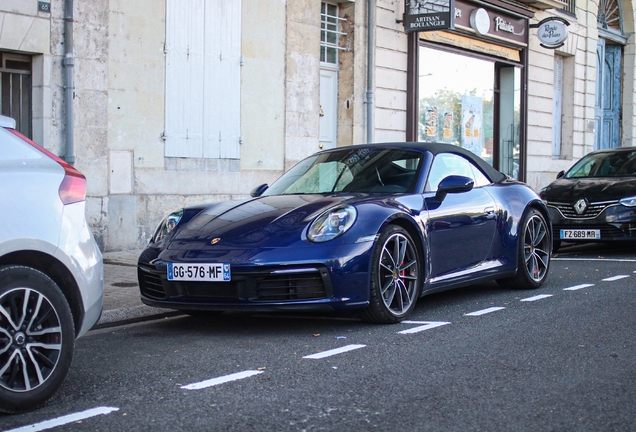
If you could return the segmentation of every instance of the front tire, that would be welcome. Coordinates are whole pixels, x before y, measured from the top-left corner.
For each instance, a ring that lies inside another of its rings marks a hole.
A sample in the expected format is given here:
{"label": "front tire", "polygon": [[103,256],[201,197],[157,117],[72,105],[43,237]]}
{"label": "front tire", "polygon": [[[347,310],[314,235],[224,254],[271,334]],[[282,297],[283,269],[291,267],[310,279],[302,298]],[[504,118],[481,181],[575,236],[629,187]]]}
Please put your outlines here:
{"label": "front tire", "polygon": [[524,218],[520,228],[518,239],[518,267],[516,275],[512,278],[497,281],[502,287],[510,289],[535,289],[540,287],[544,282],[547,277],[550,263],[552,241],[549,226],[545,218],[540,212],[535,209],[530,209]]}
{"label": "front tire", "polygon": [[40,271],[24,266],[1,266],[0,271],[0,412],[15,413],[31,410],[43,405],[61,386],[71,365],[75,339],[75,334],[73,320],[69,305],[61,291],[54,281]]}
{"label": "front tire", "polygon": [[412,313],[420,293],[421,277],[421,265],[420,256],[414,242],[408,232],[402,227],[391,225],[384,229],[378,238],[376,246],[372,255],[370,275],[370,305],[360,313],[361,318],[367,322],[382,323],[398,323],[405,319]]}

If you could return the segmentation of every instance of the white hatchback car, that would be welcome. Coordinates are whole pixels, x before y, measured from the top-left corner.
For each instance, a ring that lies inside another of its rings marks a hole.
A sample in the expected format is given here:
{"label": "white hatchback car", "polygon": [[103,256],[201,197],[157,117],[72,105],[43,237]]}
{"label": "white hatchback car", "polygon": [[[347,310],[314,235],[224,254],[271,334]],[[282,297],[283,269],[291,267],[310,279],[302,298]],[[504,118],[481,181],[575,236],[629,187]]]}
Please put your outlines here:
{"label": "white hatchback car", "polygon": [[0,248],[0,411],[12,413],[33,409],[45,403],[61,386],[71,365],[75,339],[88,331],[98,320],[101,314],[103,295],[103,266],[101,253],[88,226],[85,213],[86,179],[78,170],[22,135],[15,130],[15,120],[0,115]]}

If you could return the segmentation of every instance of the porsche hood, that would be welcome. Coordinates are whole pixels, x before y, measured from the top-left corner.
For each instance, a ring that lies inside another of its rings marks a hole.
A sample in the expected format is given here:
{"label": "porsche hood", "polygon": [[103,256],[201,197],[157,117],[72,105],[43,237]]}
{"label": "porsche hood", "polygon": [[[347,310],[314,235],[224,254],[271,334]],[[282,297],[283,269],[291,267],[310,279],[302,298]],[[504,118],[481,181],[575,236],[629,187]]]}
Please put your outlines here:
{"label": "porsche hood", "polygon": [[240,201],[231,201],[210,205],[188,221],[180,225],[171,239],[169,249],[187,247],[216,244],[221,247],[230,248],[257,248],[270,243],[274,237],[278,246],[290,245],[299,240],[302,232],[311,221],[324,211],[346,201],[350,196],[292,195],[278,195],[276,196],[266,196]]}

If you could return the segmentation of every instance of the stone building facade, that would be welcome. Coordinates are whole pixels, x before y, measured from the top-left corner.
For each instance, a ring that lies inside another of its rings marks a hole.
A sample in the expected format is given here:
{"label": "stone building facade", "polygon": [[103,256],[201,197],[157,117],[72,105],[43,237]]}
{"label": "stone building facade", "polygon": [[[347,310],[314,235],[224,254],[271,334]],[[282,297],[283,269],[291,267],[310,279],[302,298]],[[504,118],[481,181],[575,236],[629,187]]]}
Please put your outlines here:
{"label": "stone building facade", "polygon": [[[458,27],[449,33],[406,33],[402,22],[405,0],[332,1],[184,0],[94,0],[87,2],[68,0],[0,0],[0,63],[2,112],[18,119],[18,128],[48,149],[74,163],[88,178],[87,217],[104,251],[143,247],[163,215],[179,207],[202,202],[246,198],[253,187],[272,181],[297,161],[322,148],[362,143],[427,139],[433,119],[441,140],[452,142],[463,133],[491,163],[539,190],[581,156],[599,146],[633,145],[636,117],[634,110],[634,0],[577,0],[567,4],[555,0],[485,1],[457,0]],[[547,49],[541,46],[533,26],[551,15],[567,20],[569,36],[562,47]],[[601,94],[619,104],[611,114],[618,118],[618,139],[602,128]],[[485,10],[494,27],[498,18],[507,34],[473,29],[468,18],[478,9]],[[430,84],[456,64],[459,75],[451,84]],[[473,115],[484,117],[479,128],[465,126]],[[483,86],[469,69],[483,70]],[[465,108],[479,100],[480,108],[473,112]],[[560,101],[560,116],[555,117],[555,100]]]}

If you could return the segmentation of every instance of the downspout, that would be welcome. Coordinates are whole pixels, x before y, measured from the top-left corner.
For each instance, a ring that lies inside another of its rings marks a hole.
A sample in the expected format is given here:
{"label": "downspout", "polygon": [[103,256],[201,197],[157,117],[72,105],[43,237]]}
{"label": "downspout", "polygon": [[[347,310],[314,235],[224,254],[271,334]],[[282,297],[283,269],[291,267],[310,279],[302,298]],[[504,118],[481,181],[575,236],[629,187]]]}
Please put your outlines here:
{"label": "downspout", "polygon": [[374,102],[373,89],[373,75],[375,63],[375,11],[376,7],[375,0],[368,0],[368,12],[367,16],[368,20],[367,25],[368,30],[367,51],[367,89],[366,93],[367,113],[367,120],[366,124],[367,128],[367,143],[371,143],[373,140],[373,132],[374,128],[373,121]]}
{"label": "downspout", "polygon": [[64,72],[65,104],[66,130],[66,149],[64,158],[66,162],[72,165],[75,163],[73,121],[73,95],[74,91],[73,82],[73,68],[74,64],[73,49],[73,0],[65,0],[64,21],[64,56],[63,60]]}

